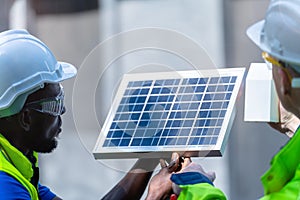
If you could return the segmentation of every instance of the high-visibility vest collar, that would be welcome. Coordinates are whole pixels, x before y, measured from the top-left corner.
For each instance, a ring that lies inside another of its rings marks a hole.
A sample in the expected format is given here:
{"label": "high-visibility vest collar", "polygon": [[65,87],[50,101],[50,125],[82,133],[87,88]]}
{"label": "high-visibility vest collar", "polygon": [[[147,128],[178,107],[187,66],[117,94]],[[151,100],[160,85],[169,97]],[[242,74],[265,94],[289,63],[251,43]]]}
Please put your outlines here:
{"label": "high-visibility vest collar", "polygon": [[[20,152],[20,151],[10,144],[8,140],[2,135],[0,134],[0,171],[2,171],[8,174],[14,178],[18,181],[26,188],[30,195],[32,200],[38,200],[38,192],[34,185],[32,185],[30,181],[34,173],[32,168],[32,164],[27,157]],[[35,154],[33,155],[37,157],[37,153],[33,153]]]}

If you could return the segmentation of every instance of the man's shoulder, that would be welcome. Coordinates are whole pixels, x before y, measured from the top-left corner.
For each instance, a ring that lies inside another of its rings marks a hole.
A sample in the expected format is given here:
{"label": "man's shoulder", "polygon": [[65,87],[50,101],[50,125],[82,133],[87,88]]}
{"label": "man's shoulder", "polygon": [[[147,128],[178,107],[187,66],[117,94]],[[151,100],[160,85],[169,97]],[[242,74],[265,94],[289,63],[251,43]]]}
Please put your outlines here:
{"label": "man's shoulder", "polygon": [[26,199],[30,200],[30,195],[25,187],[18,181],[14,178],[8,174],[4,172],[0,171],[0,196],[2,197],[6,197],[6,199],[15,199],[15,197],[18,197],[19,199],[26,200]]}
{"label": "man's shoulder", "polygon": [[[18,181],[14,178],[8,174],[2,171],[0,171],[0,197],[6,197],[5,200],[16,199],[17,196],[19,198],[17,199],[26,200],[31,200],[30,195],[26,188]],[[51,190],[47,187],[39,184],[39,194],[41,199],[48,200],[53,199],[56,195],[50,191]]]}

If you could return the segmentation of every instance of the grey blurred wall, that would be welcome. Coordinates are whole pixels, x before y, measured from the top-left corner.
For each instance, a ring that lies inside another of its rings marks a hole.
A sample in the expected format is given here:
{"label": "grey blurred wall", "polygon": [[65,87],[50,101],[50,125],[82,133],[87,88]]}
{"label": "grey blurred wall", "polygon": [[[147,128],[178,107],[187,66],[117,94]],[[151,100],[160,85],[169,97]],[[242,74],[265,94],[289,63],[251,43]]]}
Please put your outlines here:
{"label": "grey blurred wall", "polygon": [[14,4],[14,0],[3,0],[1,1],[0,12],[0,31],[3,31],[8,29],[9,27],[9,18],[10,10],[13,4]]}
{"label": "grey blurred wall", "polygon": [[[57,59],[70,62],[79,68],[86,57],[99,42],[117,33],[134,28],[149,26],[156,26],[176,30],[189,36],[203,45],[216,64],[221,67],[248,67],[252,61],[262,62],[260,51],[246,36],[246,28],[251,24],[263,18],[269,0],[206,0],[172,1],[168,0],[154,1],[124,1],[102,0],[100,9],[84,12],[55,15],[51,14],[40,15],[29,21],[32,32],[42,39],[53,51]],[[100,131],[95,127],[91,127],[83,135],[76,132],[72,114],[72,93],[74,80],[69,80],[63,83],[66,91],[68,113],[64,115],[63,131],[58,149],[51,154],[42,156],[41,165],[42,183],[46,184],[65,199],[98,199],[107,191],[126,173],[112,168],[123,164],[125,169],[129,169],[134,160],[126,162],[122,161],[103,162],[95,161],[88,146],[82,138],[92,138]],[[287,139],[269,128],[267,124],[247,123],[243,122],[243,95],[237,104],[238,111],[226,150],[225,157],[221,158],[196,160],[206,168],[217,171],[217,178],[216,185],[224,190],[229,199],[237,200],[241,199],[245,200],[256,199],[264,193],[259,178],[267,169],[271,158],[287,140]],[[8,11],[12,4],[11,0],[3,0],[0,9],[0,30],[9,28],[9,15]],[[132,61],[124,60],[122,64],[131,65]],[[85,122],[89,125],[88,117]],[[105,97],[99,97],[105,101]],[[85,84],[88,85],[88,78]],[[93,141],[88,141],[93,145]]]}

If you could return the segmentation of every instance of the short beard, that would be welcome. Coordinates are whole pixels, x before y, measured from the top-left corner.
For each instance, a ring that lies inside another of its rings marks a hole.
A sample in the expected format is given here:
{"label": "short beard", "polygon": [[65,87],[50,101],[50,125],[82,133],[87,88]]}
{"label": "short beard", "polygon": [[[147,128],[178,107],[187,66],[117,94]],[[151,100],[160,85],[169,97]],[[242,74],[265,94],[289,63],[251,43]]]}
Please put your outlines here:
{"label": "short beard", "polygon": [[58,141],[57,143],[57,141],[54,137],[54,139],[49,142],[49,141],[42,143],[39,144],[41,145],[36,146],[35,151],[41,153],[49,153],[53,152],[53,150],[57,148]]}
{"label": "short beard", "polygon": [[51,141],[47,140],[40,140],[40,141],[38,140],[32,141],[28,143],[29,148],[34,151],[40,153],[49,153],[53,152],[53,150],[57,148],[58,143],[56,139],[57,138],[53,138]]}

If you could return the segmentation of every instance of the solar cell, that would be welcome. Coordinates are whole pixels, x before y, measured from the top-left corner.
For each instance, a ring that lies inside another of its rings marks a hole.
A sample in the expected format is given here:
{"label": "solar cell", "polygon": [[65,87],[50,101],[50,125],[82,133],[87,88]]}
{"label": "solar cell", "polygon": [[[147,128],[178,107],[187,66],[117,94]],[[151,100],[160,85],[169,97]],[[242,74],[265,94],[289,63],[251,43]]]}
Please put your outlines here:
{"label": "solar cell", "polygon": [[224,150],[234,115],[234,106],[239,88],[241,84],[245,68],[227,68],[226,69],[195,71],[165,72],[141,74],[126,74],[123,78],[108,116],[101,131],[93,153],[96,159],[117,158],[158,157],[168,156],[174,151],[191,156],[221,156]]}

